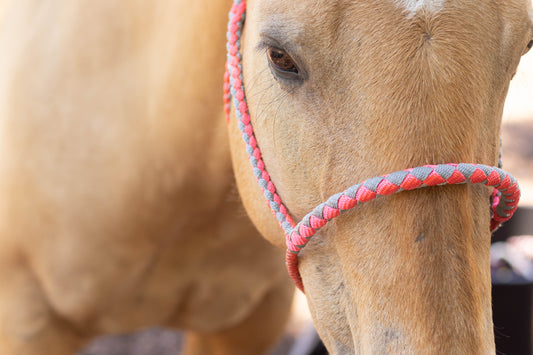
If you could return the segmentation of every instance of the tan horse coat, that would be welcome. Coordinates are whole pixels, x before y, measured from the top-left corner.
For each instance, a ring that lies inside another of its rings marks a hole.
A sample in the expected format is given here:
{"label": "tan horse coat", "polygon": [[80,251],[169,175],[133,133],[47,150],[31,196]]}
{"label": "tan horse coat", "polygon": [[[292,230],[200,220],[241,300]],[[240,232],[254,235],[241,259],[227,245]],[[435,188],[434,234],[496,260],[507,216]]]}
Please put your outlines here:
{"label": "tan horse coat", "polygon": [[268,348],[282,330],[289,311],[292,288],[284,272],[283,253],[262,239],[247,219],[234,186],[222,107],[222,84],[225,55],[225,27],[230,1],[115,1],[14,1],[4,4],[0,41],[0,354],[69,355],[95,334],[130,331],[146,325],[160,324],[185,329],[196,334],[188,340],[189,354],[257,354]]}
{"label": "tan horse coat", "polygon": [[[71,354],[95,334],[133,330],[145,325],[160,324],[188,329],[187,351],[191,354],[257,354],[266,350],[282,330],[288,314],[292,288],[283,270],[282,251],[264,242],[246,218],[236,195],[221,102],[225,23],[230,1],[51,1],[19,0],[0,3],[0,290],[0,354]],[[508,83],[532,36],[529,0],[361,1],[250,0],[243,47],[245,79],[252,116],[267,168],[296,220],[331,194],[371,176],[426,163],[469,162],[496,164],[500,118]],[[325,228],[302,253],[300,269],[316,326],[331,353],[494,353],[490,304],[488,188],[461,186],[406,193],[373,203]],[[242,198],[255,225],[271,243],[283,247],[283,235],[264,202],[250,170],[234,121],[229,126],[234,168]],[[289,54],[306,76],[299,84],[275,76],[264,50],[275,45]]]}

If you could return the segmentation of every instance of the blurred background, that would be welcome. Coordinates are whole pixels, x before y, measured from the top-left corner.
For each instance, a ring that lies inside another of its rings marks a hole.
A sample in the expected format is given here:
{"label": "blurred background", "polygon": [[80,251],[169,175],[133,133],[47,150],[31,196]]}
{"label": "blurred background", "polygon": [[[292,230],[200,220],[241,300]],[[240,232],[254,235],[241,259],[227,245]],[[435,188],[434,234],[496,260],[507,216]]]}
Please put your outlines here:
{"label": "blurred background", "polygon": [[512,173],[519,181],[522,188],[522,194],[520,206],[526,206],[533,207],[533,96],[533,54],[529,53],[523,57],[517,72],[511,83],[503,115],[503,130],[502,134],[503,144],[503,152],[502,157],[504,168]]}
{"label": "blurred background", "polygon": [[493,286],[493,315],[497,348],[499,354],[533,354],[532,327],[533,313],[532,309],[533,299],[533,55],[530,53],[523,57],[517,73],[511,84],[503,116],[502,136],[503,144],[502,158],[505,169],[513,174],[519,181],[522,191],[522,195],[518,210],[512,220],[508,222],[493,235],[493,242],[491,250],[491,263]]}
{"label": "blurred background", "polygon": [[[519,213],[502,228],[494,238],[493,257],[493,297],[496,340],[499,354],[525,355],[533,353],[532,337],[533,261],[533,52],[524,57],[511,84],[503,116],[502,137],[503,142],[502,157],[504,168],[519,180],[522,191]],[[77,355],[166,355],[175,354],[181,343],[181,335],[177,332],[156,328],[151,328],[136,334],[101,337]],[[289,324],[285,335],[270,355],[317,355],[327,353],[320,345],[309,314],[305,298],[300,292],[296,292],[292,318]]]}

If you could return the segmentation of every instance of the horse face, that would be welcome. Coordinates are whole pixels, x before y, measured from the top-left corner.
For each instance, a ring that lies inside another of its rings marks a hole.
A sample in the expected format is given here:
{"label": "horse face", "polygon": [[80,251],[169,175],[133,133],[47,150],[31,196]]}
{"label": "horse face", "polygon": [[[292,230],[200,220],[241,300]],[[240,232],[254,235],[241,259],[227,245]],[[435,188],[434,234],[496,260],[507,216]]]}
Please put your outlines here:
{"label": "horse face", "polygon": [[[506,91],[522,54],[531,46],[532,30],[527,1],[435,1],[380,0],[364,1],[307,1],[249,0],[243,43],[243,61],[246,92],[256,137],[266,166],[278,192],[296,221],[330,196],[368,178],[419,165],[458,162],[497,164],[500,123]],[[406,192],[357,207],[323,228],[300,254],[300,268],[310,308],[318,331],[332,353],[494,353],[490,292],[489,251],[489,189],[481,186],[448,186]],[[233,160],[240,192],[250,217],[266,238],[283,247],[284,235],[269,210],[253,177],[234,119],[230,127]]]}

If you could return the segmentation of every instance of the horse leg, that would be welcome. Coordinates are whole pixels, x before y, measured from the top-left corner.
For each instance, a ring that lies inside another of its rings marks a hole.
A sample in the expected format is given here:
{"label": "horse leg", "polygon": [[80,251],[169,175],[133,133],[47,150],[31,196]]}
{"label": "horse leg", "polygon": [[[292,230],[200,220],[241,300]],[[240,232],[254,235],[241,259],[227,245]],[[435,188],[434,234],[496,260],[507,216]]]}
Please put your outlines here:
{"label": "horse leg", "polygon": [[20,261],[11,263],[7,266],[5,258],[0,266],[0,354],[5,355],[72,355],[89,339],[77,333],[74,326],[55,312],[49,303],[37,279],[26,264]]}
{"label": "horse leg", "polygon": [[240,323],[230,328],[213,333],[186,332],[184,354],[189,355],[236,355],[263,354],[268,351],[283,332],[290,313],[294,289],[289,279],[282,278],[265,296],[255,309]]}

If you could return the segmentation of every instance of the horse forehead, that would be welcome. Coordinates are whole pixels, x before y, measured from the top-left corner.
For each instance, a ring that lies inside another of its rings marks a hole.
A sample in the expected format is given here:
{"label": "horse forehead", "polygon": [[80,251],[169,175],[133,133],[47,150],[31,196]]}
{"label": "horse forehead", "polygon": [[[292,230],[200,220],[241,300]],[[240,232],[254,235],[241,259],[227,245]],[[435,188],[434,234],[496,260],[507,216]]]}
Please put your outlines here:
{"label": "horse forehead", "polygon": [[445,6],[446,0],[390,0],[394,1],[397,5],[406,10],[408,14],[413,15],[419,11],[423,9],[428,12],[434,13],[439,11]]}
{"label": "horse forehead", "polygon": [[[294,11],[300,14],[304,13],[308,13],[313,17],[322,13],[335,16],[338,13],[357,5],[351,0],[328,0],[298,1],[288,2],[280,0],[257,0],[262,4],[271,9],[281,10],[289,13]],[[434,13],[438,12],[444,8],[451,0],[371,0],[367,2],[372,5],[381,6],[388,4],[393,6],[403,13],[411,14],[415,14],[423,9],[426,13]]]}
{"label": "horse forehead", "polygon": [[[397,28],[410,22],[414,16],[422,13],[421,19],[438,13],[445,8],[452,5],[456,8],[461,7],[473,12],[472,1],[458,2],[451,0],[369,0],[364,2],[349,0],[296,0],[288,2],[283,0],[251,0],[257,5],[258,13],[257,21],[261,28],[275,27],[291,37],[303,37],[308,34],[318,41],[325,36],[332,35],[332,32],[353,32],[353,26],[363,26],[370,25],[377,30],[381,30],[376,25],[375,21],[380,19],[382,24],[387,23],[392,24],[392,27]],[[389,20],[384,22],[384,17]]]}

